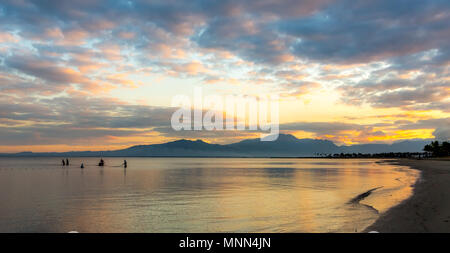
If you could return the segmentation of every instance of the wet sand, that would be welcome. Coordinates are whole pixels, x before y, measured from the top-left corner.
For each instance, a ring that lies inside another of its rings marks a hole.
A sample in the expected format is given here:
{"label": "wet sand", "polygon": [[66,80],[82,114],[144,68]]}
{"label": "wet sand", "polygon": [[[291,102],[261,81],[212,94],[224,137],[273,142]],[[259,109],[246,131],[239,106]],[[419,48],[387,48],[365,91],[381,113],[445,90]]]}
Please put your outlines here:
{"label": "wet sand", "polygon": [[364,232],[374,231],[395,233],[398,232],[412,233],[423,232],[450,232],[450,159],[445,159],[420,160],[404,159],[399,159],[391,162],[395,164],[407,166],[421,171],[421,177],[416,183],[414,187],[414,194],[408,199],[384,213],[380,217],[376,222],[364,230]]}

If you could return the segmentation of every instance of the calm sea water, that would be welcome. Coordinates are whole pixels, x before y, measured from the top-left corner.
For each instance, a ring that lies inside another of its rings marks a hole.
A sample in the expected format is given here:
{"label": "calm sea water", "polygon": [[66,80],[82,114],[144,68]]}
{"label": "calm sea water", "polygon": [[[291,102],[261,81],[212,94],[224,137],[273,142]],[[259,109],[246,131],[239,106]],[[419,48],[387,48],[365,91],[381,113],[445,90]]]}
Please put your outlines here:
{"label": "calm sea water", "polygon": [[[0,232],[66,232],[75,230],[81,232],[351,232],[360,231],[376,220],[379,214],[410,196],[412,190],[411,186],[420,175],[417,171],[380,162],[380,160],[354,159],[262,159],[238,158],[127,158],[128,169],[121,168],[123,158],[105,158],[106,166],[102,168],[95,166],[99,158],[71,158],[71,167],[61,167],[59,158],[0,158]],[[348,203],[352,198],[370,189],[383,186],[358,204]],[[86,167],[80,170],[81,161]]]}

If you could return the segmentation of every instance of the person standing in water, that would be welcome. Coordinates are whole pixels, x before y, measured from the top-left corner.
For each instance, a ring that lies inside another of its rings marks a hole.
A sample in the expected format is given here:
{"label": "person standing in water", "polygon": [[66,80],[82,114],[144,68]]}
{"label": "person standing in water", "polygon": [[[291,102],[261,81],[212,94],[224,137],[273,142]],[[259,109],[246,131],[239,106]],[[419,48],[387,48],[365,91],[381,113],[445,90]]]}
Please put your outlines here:
{"label": "person standing in water", "polygon": [[69,166],[69,161],[67,157],[66,160],[66,165]]}
{"label": "person standing in water", "polygon": [[84,169],[84,163],[82,163],[80,168],[83,169]]}
{"label": "person standing in water", "polygon": [[125,159],[123,164],[124,168],[127,168],[127,161]]}
{"label": "person standing in water", "polygon": [[62,161],[62,166],[65,166],[65,162],[63,158]]}

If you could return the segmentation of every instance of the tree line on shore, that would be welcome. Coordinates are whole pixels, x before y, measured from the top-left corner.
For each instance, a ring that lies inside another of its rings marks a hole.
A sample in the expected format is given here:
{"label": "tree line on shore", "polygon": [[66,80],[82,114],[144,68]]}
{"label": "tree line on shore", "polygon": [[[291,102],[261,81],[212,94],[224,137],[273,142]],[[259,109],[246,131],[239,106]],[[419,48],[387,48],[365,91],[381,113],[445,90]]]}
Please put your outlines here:
{"label": "tree line on shore", "polygon": [[433,157],[441,157],[450,156],[450,142],[447,142],[445,141],[440,144],[438,141],[432,141],[431,144],[426,145],[423,150],[426,152],[430,152],[431,153]]}
{"label": "tree line on shore", "polygon": [[438,141],[433,141],[429,144],[424,146],[423,151],[425,152],[397,152],[375,153],[348,153],[326,154],[315,154],[319,157],[334,158],[417,158],[421,159],[422,158],[443,157],[450,156],[450,142],[445,141],[441,143]]}
{"label": "tree line on shore", "polygon": [[331,158],[429,158],[433,156],[430,153],[426,152],[387,152],[385,153],[348,153],[326,154],[321,154],[317,155],[320,157]]}

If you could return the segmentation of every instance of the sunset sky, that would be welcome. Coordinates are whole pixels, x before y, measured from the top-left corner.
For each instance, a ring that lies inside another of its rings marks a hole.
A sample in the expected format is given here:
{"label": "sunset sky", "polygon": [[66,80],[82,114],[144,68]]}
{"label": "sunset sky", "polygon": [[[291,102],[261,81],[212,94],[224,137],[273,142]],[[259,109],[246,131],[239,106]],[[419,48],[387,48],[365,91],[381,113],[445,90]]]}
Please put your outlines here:
{"label": "sunset sky", "polygon": [[299,138],[329,139],[339,145],[361,143],[391,143],[398,140],[419,138],[450,140],[450,1],[393,0],[355,1],[307,0],[215,1],[204,0],[176,1],[104,1],[98,0],[52,1],[2,0],[0,4],[0,152],[94,150],[111,150],[138,144],[151,144],[181,139],[200,139],[214,143],[230,143],[246,138],[258,138],[260,133],[249,131],[172,131],[170,118],[175,108],[170,108],[172,97],[181,94],[192,96],[194,87],[202,87],[205,94],[234,95],[278,94],[280,98],[280,129]]}

